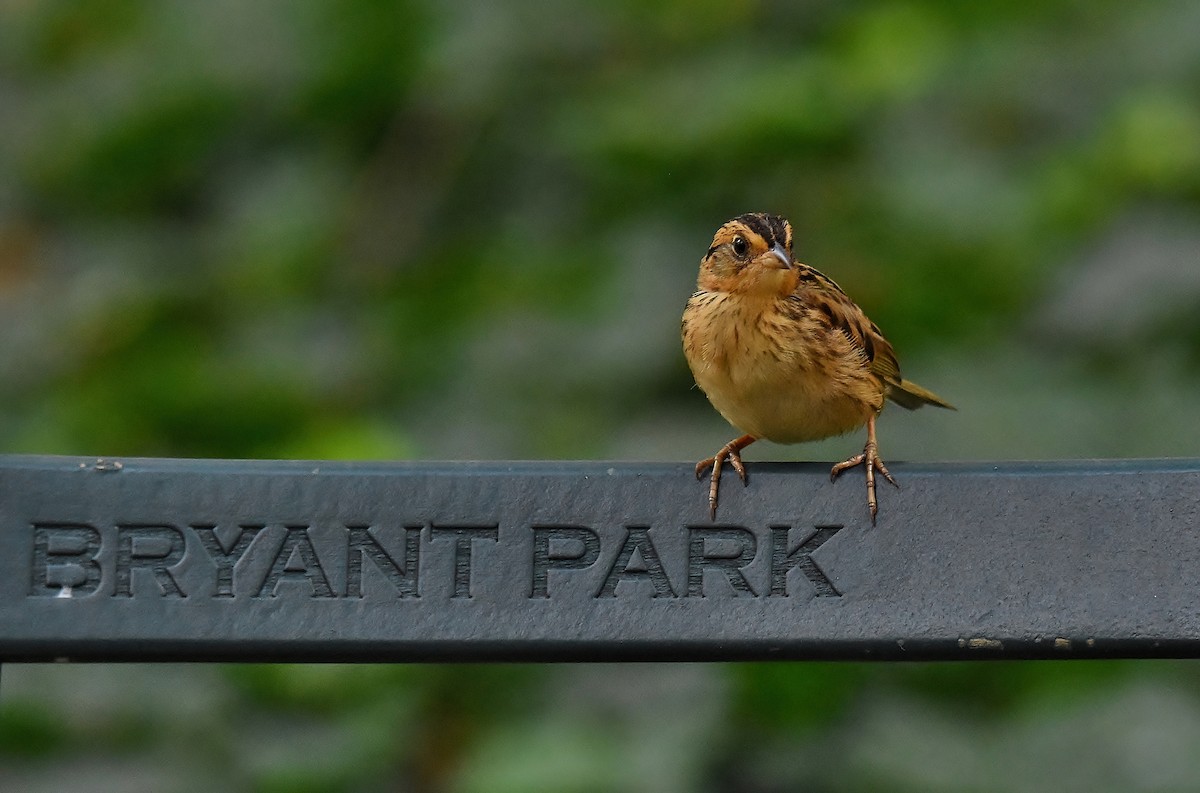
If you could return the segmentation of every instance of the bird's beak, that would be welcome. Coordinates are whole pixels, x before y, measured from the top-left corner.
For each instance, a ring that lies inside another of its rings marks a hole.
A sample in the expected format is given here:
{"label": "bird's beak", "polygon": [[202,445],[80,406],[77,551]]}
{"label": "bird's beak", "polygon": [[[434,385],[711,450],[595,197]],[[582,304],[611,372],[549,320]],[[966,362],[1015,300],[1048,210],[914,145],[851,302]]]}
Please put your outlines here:
{"label": "bird's beak", "polygon": [[769,254],[773,255],[779,260],[782,269],[787,270],[792,267],[792,258],[790,254],[781,243],[776,243]]}

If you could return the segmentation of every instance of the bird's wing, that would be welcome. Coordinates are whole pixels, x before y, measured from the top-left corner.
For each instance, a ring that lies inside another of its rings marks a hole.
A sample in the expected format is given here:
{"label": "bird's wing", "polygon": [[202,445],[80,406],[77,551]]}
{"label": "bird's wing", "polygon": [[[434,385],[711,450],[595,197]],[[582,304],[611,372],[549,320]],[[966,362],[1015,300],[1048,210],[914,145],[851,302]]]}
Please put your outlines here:
{"label": "bird's wing", "polygon": [[886,384],[899,384],[901,380],[899,366],[892,346],[885,338],[880,330],[834,281],[813,268],[798,264],[802,268],[797,286],[791,298],[808,306],[820,320],[826,322],[831,330],[842,333],[863,356],[872,373]]}

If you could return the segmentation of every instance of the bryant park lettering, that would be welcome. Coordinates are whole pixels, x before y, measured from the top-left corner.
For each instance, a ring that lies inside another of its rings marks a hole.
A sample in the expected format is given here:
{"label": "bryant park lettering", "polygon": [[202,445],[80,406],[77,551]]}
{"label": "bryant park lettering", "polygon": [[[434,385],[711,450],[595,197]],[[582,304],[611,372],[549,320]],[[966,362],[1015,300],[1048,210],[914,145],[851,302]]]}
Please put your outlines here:
{"label": "bryant park lettering", "polygon": [[567,597],[672,599],[716,597],[841,597],[841,593],[812,555],[843,528],[837,525],[795,529],[779,525],[756,531],[738,526],[684,527],[681,534],[667,536],[669,530],[635,525],[605,532],[581,525],[534,525],[501,532],[498,526],[425,524],[386,528],[351,524],[332,526],[191,523],[187,525],[128,523],[102,527],[78,522],[39,522],[31,525],[29,596],[41,598],[248,598],[307,597],[318,599],[385,597],[400,600],[433,597],[456,599],[487,598],[499,581],[533,601]]}

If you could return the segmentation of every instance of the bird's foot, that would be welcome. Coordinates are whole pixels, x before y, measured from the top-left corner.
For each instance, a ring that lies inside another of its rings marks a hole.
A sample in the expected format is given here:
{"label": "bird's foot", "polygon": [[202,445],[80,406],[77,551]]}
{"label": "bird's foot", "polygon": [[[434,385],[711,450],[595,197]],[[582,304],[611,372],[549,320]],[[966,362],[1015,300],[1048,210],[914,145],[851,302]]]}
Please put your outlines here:
{"label": "bird's foot", "polygon": [[867,499],[873,525],[875,525],[878,509],[875,484],[875,472],[878,471],[889,482],[896,487],[900,487],[878,455],[878,446],[874,436],[873,420],[869,426],[869,437],[863,452],[833,466],[831,472],[831,481],[835,480],[843,471],[864,464],[866,474],[867,494]]}
{"label": "bird's foot", "polygon": [[709,494],[710,520],[715,520],[718,498],[718,491],[723,463],[727,460],[737,473],[744,486],[748,484],[747,473],[741,459],[740,452],[743,448],[756,440],[755,436],[743,435],[722,447],[713,457],[707,458],[698,462],[695,468],[695,473],[698,480],[702,478],[705,471],[711,470],[711,474]]}

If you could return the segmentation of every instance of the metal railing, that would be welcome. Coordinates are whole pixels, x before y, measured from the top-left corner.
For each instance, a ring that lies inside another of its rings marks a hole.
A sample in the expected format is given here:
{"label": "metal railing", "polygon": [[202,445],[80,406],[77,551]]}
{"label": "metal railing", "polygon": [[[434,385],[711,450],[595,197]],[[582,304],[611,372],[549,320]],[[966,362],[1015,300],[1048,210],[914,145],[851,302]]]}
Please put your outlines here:
{"label": "metal railing", "polygon": [[879,520],[872,527],[861,482],[849,474],[831,484],[827,464],[750,464],[748,488],[728,477],[716,522],[708,520],[707,483],[695,481],[691,465],[578,462],[466,463],[372,463],[0,457],[0,661],[207,660],[270,661],[889,659],[1053,658],[1200,655],[1200,460],[891,465],[903,489],[882,488]]}

